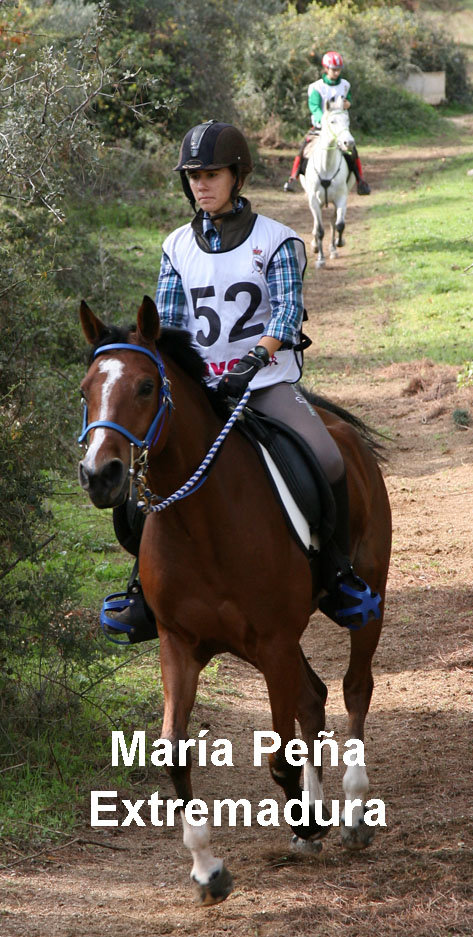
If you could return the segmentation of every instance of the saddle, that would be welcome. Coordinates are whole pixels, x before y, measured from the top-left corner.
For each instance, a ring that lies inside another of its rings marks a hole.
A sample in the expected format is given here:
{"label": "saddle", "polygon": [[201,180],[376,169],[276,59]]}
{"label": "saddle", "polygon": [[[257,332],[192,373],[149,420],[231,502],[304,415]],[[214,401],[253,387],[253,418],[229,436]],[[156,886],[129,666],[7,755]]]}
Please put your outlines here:
{"label": "saddle", "polygon": [[[335,529],[336,517],[336,507],[331,487],[319,462],[305,441],[287,425],[254,411],[247,407],[244,412],[244,420],[236,422],[238,429],[252,444],[268,475],[269,482],[280,505],[290,533],[309,561],[315,586],[315,560],[322,547],[330,540]],[[305,536],[284,495],[286,487],[295,505],[308,525],[309,537]]]}
{"label": "saddle", "polygon": [[319,135],[314,133],[306,143],[302,155],[303,159],[308,160],[316,144]]}

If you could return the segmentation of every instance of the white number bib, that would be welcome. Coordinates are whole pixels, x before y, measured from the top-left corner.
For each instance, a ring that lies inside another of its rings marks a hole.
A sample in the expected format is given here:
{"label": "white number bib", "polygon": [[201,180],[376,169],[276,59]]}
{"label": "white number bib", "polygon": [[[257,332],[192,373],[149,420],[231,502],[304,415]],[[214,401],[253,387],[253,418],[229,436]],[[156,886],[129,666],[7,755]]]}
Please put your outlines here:
{"label": "white number bib", "polygon": [[[305,249],[302,241],[293,230],[259,214],[248,237],[241,245],[228,251],[209,254],[200,248],[189,224],[177,229],[164,241],[163,248],[181,279],[187,302],[187,317],[185,324],[208,367],[208,382],[215,386],[225,370],[231,370],[234,363],[255,346],[263,334],[271,317],[271,310],[266,275],[267,268],[276,250],[289,238],[295,240],[301,274],[305,267]],[[301,370],[295,352],[291,349],[276,352],[268,366],[259,371],[249,386],[254,389],[283,381],[294,382],[300,379]]]}

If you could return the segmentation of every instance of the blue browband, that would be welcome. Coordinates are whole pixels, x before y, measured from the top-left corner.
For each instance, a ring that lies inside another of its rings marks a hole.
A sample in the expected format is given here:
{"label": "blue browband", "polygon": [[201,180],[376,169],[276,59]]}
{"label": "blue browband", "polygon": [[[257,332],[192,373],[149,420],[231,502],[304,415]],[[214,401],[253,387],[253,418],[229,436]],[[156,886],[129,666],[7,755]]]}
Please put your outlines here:
{"label": "blue browband", "polygon": [[157,368],[161,379],[161,385],[158,402],[158,411],[147,432],[145,438],[141,440],[124,427],[111,421],[101,420],[87,424],[88,414],[87,405],[84,405],[84,410],[82,432],[78,439],[79,444],[83,442],[91,430],[99,427],[110,428],[115,430],[128,439],[132,444],[141,449],[152,447],[158,441],[163,425],[163,419],[166,413],[172,410],[172,400],[169,381],[166,376],[163,362],[158,352],[154,354],[145,347],[124,343],[115,343],[101,346],[94,352],[93,360],[101,354],[112,351],[135,351],[146,355],[153,361]]}

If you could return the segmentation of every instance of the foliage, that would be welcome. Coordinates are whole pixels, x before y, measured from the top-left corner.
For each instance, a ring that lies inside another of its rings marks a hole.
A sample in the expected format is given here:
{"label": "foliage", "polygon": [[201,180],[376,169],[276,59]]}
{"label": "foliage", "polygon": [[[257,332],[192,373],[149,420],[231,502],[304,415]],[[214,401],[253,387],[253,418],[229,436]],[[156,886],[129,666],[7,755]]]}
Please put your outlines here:
{"label": "foliage", "polygon": [[416,129],[432,129],[436,122],[436,114],[420,100],[405,92],[399,84],[412,62],[420,68],[443,67],[447,68],[447,91],[451,100],[461,97],[465,102],[470,94],[464,57],[444,35],[428,28],[411,13],[396,5],[382,5],[360,10],[349,0],[339,0],[334,7],[328,8],[316,3],[311,4],[304,15],[298,15],[293,7],[281,15],[272,17],[263,33],[248,43],[243,74],[237,100],[246,124],[256,131],[278,119],[293,136],[308,124],[307,85],[322,75],[321,58],[327,48],[341,49],[345,60],[344,74],[351,83],[353,96],[352,123],[355,130],[360,129],[369,134],[398,131],[404,134]]}
{"label": "foliage", "polygon": [[[108,44],[111,25],[111,14],[106,0],[87,6],[80,2],[73,4],[68,0],[61,0],[54,6],[56,31],[60,33],[61,17],[79,31],[83,25],[85,15],[88,25],[85,32],[77,38],[58,35],[53,44],[40,46],[27,42],[28,32],[24,34],[21,44],[5,50],[0,87],[0,153],[4,170],[0,196],[17,201],[44,206],[62,220],[61,198],[76,185],[77,179],[86,173],[90,182],[98,172],[101,143],[97,128],[91,121],[91,109],[100,102],[121,100],[132,121],[141,120],[151,103],[157,108],[156,100],[150,101],[149,90],[155,81],[140,68],[129,69],[118,54],[113,60]],[[42,20],[46,29],[51,11],[47,7]],[[71,23],[66,14],[76,15]],[[146,102],[141,100],[145,88]]]}
{"label": "foliage", "polygon": [[[130,5],[120,0],[112,0],[112,7],[116,15],[115,28],[108,38],[107,45],[111,58],[119,57],[131,72],[138,61],[164,100],[157,107],[144,88],[142,101],[154,106],[154,130],[178,138],[191,126],[211,117],[231,121],[237,118],[234,100],[234,86],[242,64],[242,51],[247,41],[249,22],[255,34],[265,27],[265,19],[281,10],[284,3],[262,0],[256,5],[249,0],[229,4],[224,0],[152,0],[148,3],[140,1]],[[126,90],[125,86],[113,101],[100,97],[95,106],[99,126],[108,139],[133,136],[139,146],[142,135],[124,105],[134,91],[133,85]]]}

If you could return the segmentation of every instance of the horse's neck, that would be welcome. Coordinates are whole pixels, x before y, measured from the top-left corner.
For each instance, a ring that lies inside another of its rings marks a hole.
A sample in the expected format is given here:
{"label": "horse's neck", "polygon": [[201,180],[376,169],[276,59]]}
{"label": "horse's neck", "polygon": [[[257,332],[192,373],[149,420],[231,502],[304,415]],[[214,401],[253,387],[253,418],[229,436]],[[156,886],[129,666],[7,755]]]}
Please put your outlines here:
{"label": "horse's neck", "polygon": [[165,444],[161,452],[158,445],[156,453],[150,452],[149,477],[153,490],[158,491],[161,496],[166,496],[176,490],[191,477],[204,458],[220,431],[222,424],[214,412],[204,389],[170,362],[166,361],[165,367],[172,389],[173,408],[170,418],[169,430]]}
{"label": "horse's neck", "polygon": [[317,145],[314,149],[313,156],[316,168],[319,173],[330,173],[337,166],[339,158],[339,151],[334,137],[328,128],[322,128],[322,130]]}

